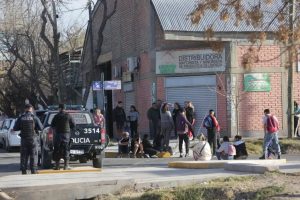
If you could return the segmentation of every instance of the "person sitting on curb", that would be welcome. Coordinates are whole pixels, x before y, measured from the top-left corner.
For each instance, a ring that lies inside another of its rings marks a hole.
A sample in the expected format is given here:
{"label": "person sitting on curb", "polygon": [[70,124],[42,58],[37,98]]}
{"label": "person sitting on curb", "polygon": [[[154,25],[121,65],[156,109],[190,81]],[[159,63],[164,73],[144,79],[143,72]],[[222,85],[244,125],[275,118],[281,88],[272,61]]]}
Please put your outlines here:
{"label": "person sitting on curb", "polygon": [[131,150],[133,154],[133,158],[136,158],[138,153],[142,154],[142,156],[148,157],[144,155],[144,151],[142,142],[139,136],[137,135],[132,139],[131,146]]}
{"label": "person sitting on curb", "polygon": [[158,157],[156,156],[159,152],[159,151],[153,148],[153,146],[149,140],[148,141],[148,136],[146,133],[143,138],[142,143],[144,149],[145,155],[149,155],[152,159],[152,157]]}
{"label": "person sitting on curb", "polygon": [[193,150],[193,154],[194,160],[198,160],[205,161],[211,160],[212,156],[210,146],[208,142],[207,143],[206,138],[202,133],[199,138],[200,141],[194,146]]}
{"label": "person sitting on curb", "polygon": [[229,140],[228,136],[224,136],[223,138],[223,142],[220,147],[221,148],[217,149],[216,153],[218,160],[233,160],[234,156],[236,155],[236,151],[234,146],[229,142]]}
{"label": "person sitting on curb", "polygon": [[122,154],[125,154],[128,158],[129,152],[129,141],[130,141],[129,137],[129,133],[127,132],[123,132],[122,136],[118,143],[118,157],[122,157]]}
{"label": "person sitting on curb", "polygon": [[238,135],[235,136],[235,140],[234,144],[233,144],[236,150],[236,156],[235,154],[234,159],[240,160],[245,159],[247,159],[248,155],[245,142],[242,140],[242,136]]}

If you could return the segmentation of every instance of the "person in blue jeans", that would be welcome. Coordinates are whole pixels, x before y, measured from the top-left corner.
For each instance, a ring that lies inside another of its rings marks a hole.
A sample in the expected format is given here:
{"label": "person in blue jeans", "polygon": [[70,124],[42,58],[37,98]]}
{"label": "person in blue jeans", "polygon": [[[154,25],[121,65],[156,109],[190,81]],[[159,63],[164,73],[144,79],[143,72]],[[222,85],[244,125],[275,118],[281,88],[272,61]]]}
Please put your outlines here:
{"label": "person in blue jeans", "polygon": [[264,154],[261,158],[263,159],[268,158],[268,149],[271,144],[272,144],[277,155],[277,158],[280,159],[281,155],[281,149],[279,143],[278,135],[279,125],[278,118],[277,120],[276,116],[271,114],[269,109],[265,109],[264,111],[264,115],[263,122],[265,135],[264,140],[264,146],[263,148]]}

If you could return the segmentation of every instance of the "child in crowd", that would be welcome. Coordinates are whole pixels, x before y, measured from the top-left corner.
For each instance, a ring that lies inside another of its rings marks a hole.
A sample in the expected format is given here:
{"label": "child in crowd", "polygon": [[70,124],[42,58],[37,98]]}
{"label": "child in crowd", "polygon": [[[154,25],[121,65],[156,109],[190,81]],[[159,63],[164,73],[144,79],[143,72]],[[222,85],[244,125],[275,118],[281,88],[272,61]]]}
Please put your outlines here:
{"label": "child in crowd", "polygon": [[129,133],[127,132],[123,132],[122,136],[118,143],[118,155],[119,153],[118,157],[122,157],[122,156],[124,153],[127,157],[129,154],[129,144],[130,140],[129,137]]}
{"label": "child in crowd", "polygon": [[234,146],[236,150],[236,156],[235,154],[234,159],[238,159],[239,160],[243,159],[247,159],[248,155],[245,142],[243,141],[241,136],[237,135],[236,134],[235,139]]}
{"label": "child in crowd", "polygon": [[223,138],[223,142],[220,147],[221,148],[217,149],[216,153],[218,160],[233,160],[234,156],[236,155],[236,151],[234,146],[229,142],[229,140],[228,136],[224,136]]}

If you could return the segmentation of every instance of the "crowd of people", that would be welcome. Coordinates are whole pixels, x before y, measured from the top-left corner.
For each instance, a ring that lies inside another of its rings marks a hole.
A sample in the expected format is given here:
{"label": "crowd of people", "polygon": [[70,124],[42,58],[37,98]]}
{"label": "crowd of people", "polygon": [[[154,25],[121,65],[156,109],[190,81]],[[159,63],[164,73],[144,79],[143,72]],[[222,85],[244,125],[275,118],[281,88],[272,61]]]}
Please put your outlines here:
{"label": "crowd of people", "polygon": [[[196,138],[195,129],[195,111],[192,101],[187,101],[183,107],[177,102],[172,104],[158,100],[147,110],[147,117],[149,121],[150,136],[145,134],[142,140],[138,131],[139,113],[135,106],[131,104],[129,113],[127,117],[123,108],[122,101],[119,101],[116,107],[113,111],[113,120],[116,125],[116,129],[118,140],[118,146],[119,156],[128,155],[132,151],[132,157],[136,158],[139,155],[145,157],[157,157],[158,153],[166,151],[172,153],[172,149],[169,145],[172,131],[174,130],[175,138],[179,140],[179,157],[189,157],[190,140]],[[219,159],[231,160],[234,159],[247,159],[248,155],[245,142],[240,135],[236,135],[233,142],[230,142],[230,138],[225,135],[220,144],[220,126],[213,110],[209,110],[208,114],[204,119],[201,126],[207,130],[206,136],[200,132],[199,137],[199,142],[193,147],[193,156],[195,160],[210,160],[214,155]],[[33,113],[33,106],[28,103],[25,107],[25,112],[18,118],[14,127],[14,131],[21,131],[21,170],[24,175],[26,172],[28,159],[30,159],[30,165],[31,173],[36,173],[37,167],[36,141],[35,132],[43,129],[42,125],[39,119]],[[59,133],[55,139],[54,150],[55,169],[60,170],[59,161],[62,157],[65,160],[64,169],[69,169],[69,145],[71,129],[74,129],[75,124],[71,116],[64,111],[65,107],[62,103],[59,107],[59,112],[54,118],[51,125]],[[281,151],[278,138],[279,122],[276,116],[271,113],[269,109],[265,109],[262,121],[264,131],[263,154],[259,159],[268,159],[272,154],[279,159],[281,158]],[[101,110],[97,108],[93,111],[94,121],[99,127],[103,127],[105,123],[105,117],[101,114]],[[295,128],[295,134],[298,133],[298,127],[300,111],[299,105],[295,102],[294,106]],[[128,121],[130,125],[129,129],[125,127]],[[185,145],[185,154],[183,154],[183,142]],[[149,140],[153,138],[153,143]],[[172,113],[170,107],[172,107]]]}
{"label": "crowd of people", "polygon": [[[201,127],[206,128],[206,134],[195,132],[195,109],[192,102],[188,100],[183,107],[177,101],[173,104],[159,100],[154,102],[147,112],[147,117],[149,121],[149,125],[150,135],[144,135],[142,140],[138,131],[139,113],[133,104],[127,117],[120,100],[113,112],[113,118],[116,125],[119,142],[119,154],[120,158],[124,154],[128,156],[131,151],[133,157],[137,157],[138,154],[147,157],[156,157],[159,152],[172,151],[169,145],[172,133],[174,133],[174,138],[178,139],[179,145],[179,157],[189,157],[190,140],[195,140],[198,133],[199,142],[193,147],[193,157],[197,160],[208,160],[215,156],[219,159],[247,159],[248,155],[245,142],[240,135],[236,135],[231,143],[229,136],[225,135],[221,140],[220,135],[221,129],[214,110],[209,110],[208,115],[204,117]],[[281,152],[278,137],[279,123],[275,115],[271,114],[269,109],[265,109],[262,122],[264,130],[263,154],[259,159],[264,159],[269,158],[271,148],[274,155],[275,153],[280,160]],[[300,108],[295,109],[295,123],[298,111],[300,114]],[[126,129],[126,122],[129,122],[130,126]],[[154,139],[152,144],[149,139]],[[186,148],[183,150],[183,143]]]}

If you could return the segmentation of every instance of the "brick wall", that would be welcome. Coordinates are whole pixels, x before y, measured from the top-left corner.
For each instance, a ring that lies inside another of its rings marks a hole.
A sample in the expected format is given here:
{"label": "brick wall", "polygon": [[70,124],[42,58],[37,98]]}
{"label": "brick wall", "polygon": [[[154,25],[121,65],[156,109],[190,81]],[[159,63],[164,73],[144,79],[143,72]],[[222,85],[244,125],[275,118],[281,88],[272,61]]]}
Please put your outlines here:
{"label": "brick wall", "polygon": [[[281,66],[280,57],[280,48],[279,46],[271,45],[263,45],[258,51],[258,48],[256,47],[252,47],[259,53],[257,53],[259,60],[259,61],[252,66],[252,68],[263,67],[279,67]],[[242,65],[242,56],[246,53],[247,53],[250,46],[239,46],[238,49],[238,61],[240,68]]]}
{"label": "brick wall", "polygon": [[228,130],[226,129],[228,128],[227,123],[227,110],[226,103],[227,99],[225,95],[226,95],[226,79],[225,74],[219,74],[221,75],[217,75],[217,91],[218,89],[217,96],[217,116],[219,124],[220,124],[222,134],[223,133],[227,133]]}
{"label": "brick wall", "polygon": [[[239,108],[239,128],[241,132],[253,132],[258,131],[254,135],[263,137],[263,133],[262,118],[264,109],[269,108],[273,114],[277,116],[282,128],[283,116],[283,112],[282,108],[283,104],[282,99],[282,76],[281,72],[276,73],[272,73],[272,70],[270,70],[266,73],[268,73],[270,77],[271,88],[271,92],[244,92],[243,78],[244,74],[237,74],[237,84],[239,88],[239,94],[241,101]],[[259,62],[255,63],[251,68],[257,68],[261,67],[266,68],[276,68],[281,67],[281,63],[279,55],[281,49],[277,46],[268,45],[266,46],[262,46],[258,54],[259,56]],[[237,58],[238,62],[238,67],[242,68],[241,59],[242,55],[247,52],[248,46],[239,46]]]}

